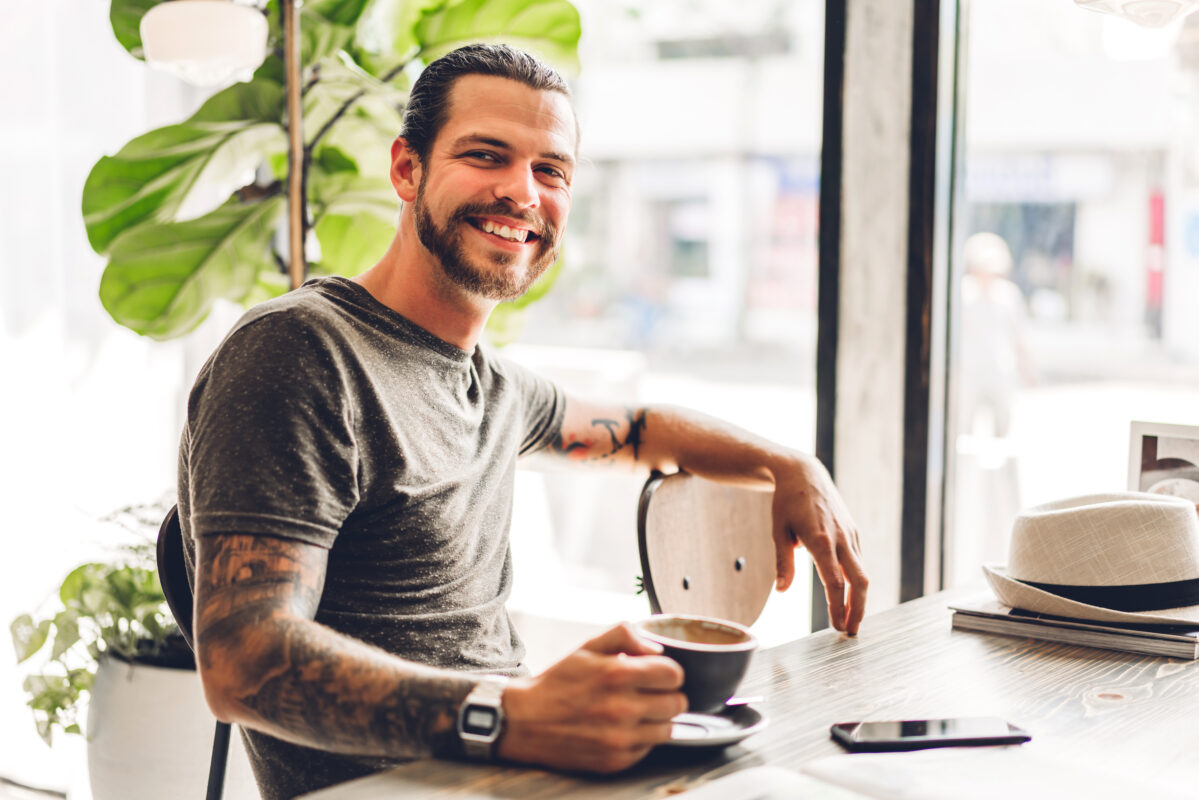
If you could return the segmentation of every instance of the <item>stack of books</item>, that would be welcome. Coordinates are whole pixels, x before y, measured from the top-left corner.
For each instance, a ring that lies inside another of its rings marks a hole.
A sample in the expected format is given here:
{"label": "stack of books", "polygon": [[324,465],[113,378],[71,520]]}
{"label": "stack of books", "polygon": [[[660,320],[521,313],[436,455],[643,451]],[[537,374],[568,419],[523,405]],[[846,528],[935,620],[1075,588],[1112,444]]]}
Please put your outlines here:
{"label": "stack of books", "polygon": [[952,605],[952,628],[957,629],[1012,636],[1028,637],[1076,645],[1192,660],[1199,658],[1199,626],[1100,622],[1089,620],[1048,615],[1007,607],[987,595]]}

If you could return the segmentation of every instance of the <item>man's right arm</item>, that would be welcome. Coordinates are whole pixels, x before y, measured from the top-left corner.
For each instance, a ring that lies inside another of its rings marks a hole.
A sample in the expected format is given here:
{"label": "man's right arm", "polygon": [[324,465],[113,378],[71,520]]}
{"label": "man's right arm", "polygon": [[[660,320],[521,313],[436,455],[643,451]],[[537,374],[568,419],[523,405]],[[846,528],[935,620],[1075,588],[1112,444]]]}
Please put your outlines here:
{"label": "man's right arm", "polygon": [[334,752],[397,757],[458,754],[461,750],[455,728],[457,709],[476,681],[470,676],[413,664],[314,621],[323,586],[328,550],[307,543],[271,537],[229,534],[204,536],[198,539],[195,628],[198,666],[208,702],[216,716],[295,743]]}
{"label": "man's right arm", "polygon": [[[307,543],[264,536],[227,534],[200,537],[197,554],[195,627],[198,665],[208,703],[216,716],[303,745],[334,752],[389,757],[456,756],[463,752],[456,731],[457,710],[478,677],[411,663],[315,622],[329,551]],[[506,727],[498,746],[502,758],[554,767],[605,772],[628,767],[670,736],[670,718],[685,709],[681,668],[621,625],[590,641],[539,676],[513,680],[503,694]]]}

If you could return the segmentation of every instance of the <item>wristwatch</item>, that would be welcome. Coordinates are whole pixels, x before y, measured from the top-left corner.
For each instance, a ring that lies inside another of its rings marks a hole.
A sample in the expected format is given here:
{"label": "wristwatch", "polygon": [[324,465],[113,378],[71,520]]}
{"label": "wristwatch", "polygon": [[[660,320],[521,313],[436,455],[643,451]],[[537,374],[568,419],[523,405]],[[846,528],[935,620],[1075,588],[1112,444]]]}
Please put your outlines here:
{"label": "wristwatch", "polygon": [[476,760],[489,760],[493,758],[496,743],[502,731],[504,719],[502,707],[502,695],[509,678],[496,675],[485,675],[475,686],[460,706],[457,723],[457,729],[467,757]]}

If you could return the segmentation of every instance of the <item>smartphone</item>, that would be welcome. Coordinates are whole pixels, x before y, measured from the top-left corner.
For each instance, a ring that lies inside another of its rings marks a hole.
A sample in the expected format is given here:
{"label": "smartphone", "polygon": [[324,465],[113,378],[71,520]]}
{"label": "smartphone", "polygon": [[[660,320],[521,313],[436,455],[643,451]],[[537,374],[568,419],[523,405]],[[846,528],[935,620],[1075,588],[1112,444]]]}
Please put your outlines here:
{"label": "smartphone", "polygon": [[916,720],[856,722],[835,724],[830,728],[832,738],[852,752],[877,752],[914,750],[938,747],[969,746],[1024,743],[1032,738],[1029,733],[996,717],[969,717]]}

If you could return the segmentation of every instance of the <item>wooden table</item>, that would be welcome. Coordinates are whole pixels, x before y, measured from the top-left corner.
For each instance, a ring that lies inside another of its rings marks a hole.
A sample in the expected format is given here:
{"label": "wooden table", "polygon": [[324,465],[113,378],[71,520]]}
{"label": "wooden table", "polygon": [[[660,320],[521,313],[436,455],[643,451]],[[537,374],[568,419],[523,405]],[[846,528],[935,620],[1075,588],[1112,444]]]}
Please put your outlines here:
{"label": "wooden table", "polygon": [[795,769],[815,758],[844,752],[829,737],[829,725],[842,721],[995,715],[1031,731],[1034,742],[1021,746],[1052,756],[1135,772],[1199,797],[1199,663],[951,630],[948,604],[963,593],[934,594],[867,618],[857,639],[826,630],[757,654],[739,694],[765,696],[759,708],[770,721],[769,727],[738,745],[713,753],[676,749],[656,752],[630,771],[608,778],[565,775],[517,766],[485,766],[433,760],[417,762],[310,795],[313,800],[356,800],[360,798],[591,798],[609,800],[664,797],[749,766],[772,765]]}

